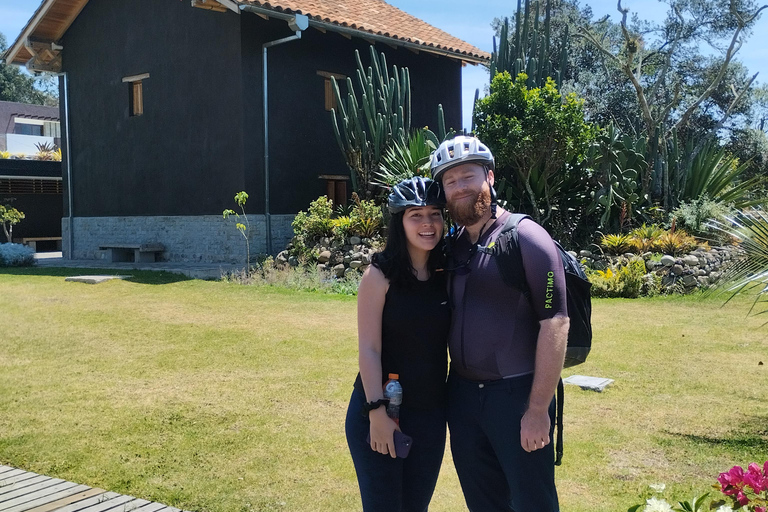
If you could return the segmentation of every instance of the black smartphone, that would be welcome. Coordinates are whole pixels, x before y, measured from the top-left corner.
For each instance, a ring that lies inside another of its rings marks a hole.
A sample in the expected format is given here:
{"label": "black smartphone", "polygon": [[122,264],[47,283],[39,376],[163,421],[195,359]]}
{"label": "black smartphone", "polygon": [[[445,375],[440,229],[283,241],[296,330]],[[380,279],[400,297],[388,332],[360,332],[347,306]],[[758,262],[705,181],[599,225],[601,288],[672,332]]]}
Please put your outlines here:
{"label": "black smartphone", "polygon": [[[406,458],[410,451],[413,441],[411,437],[402,433],[401,431],[395,429],[394,434],[395,453],[397,457],[402,458]],[[369,434],[366,439],[366,442],[370,445],[371,440]]]}

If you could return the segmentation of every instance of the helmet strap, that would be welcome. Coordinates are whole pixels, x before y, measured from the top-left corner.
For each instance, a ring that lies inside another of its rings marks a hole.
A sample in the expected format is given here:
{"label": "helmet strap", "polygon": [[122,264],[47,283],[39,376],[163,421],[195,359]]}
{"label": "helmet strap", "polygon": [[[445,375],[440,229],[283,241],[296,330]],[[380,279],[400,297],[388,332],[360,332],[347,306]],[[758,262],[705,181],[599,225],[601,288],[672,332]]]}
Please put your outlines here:
{"label": "helmet strap", "polygon": [[491,202],[491,219],[497,219],[496,213],[497,209],[497,196],[496,192],[494,188],[490,183],[488,176],[489,168],[485,167],[486,178],[486,182],[487,182],[490,190]]}

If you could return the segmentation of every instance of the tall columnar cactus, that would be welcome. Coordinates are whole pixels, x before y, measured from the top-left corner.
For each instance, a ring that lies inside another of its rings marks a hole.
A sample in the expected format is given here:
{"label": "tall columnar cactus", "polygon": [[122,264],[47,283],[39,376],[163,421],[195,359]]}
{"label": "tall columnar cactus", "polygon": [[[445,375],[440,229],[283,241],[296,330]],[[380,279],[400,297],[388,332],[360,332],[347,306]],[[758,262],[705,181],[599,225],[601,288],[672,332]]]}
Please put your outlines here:
{"label": "tall columnar cactus", "polygon": [[347,77],[347,102],[343,102],[336,79],[332,78],[333,89],[339,111],[332,109],[332,121],[337,142],[345,156],[350,171],[353,190],[362,197],[371,198],[375,189],[372,180],[379,168],[382,157],[387,149],[395,142],[407,144],[411,121],[411,99],[410,78],[408,67],[398,70],[397,66],[392,66],[390,75],[384,53],[378,54],[372,45],[370,49],[371,64],[367,69],[363,66],[358,50],[355,51],[357,66],[357,92],[353,80]]}
{"label": "tall columnar cactus", "polygon": [[[551,47],[551,0],[546,1],[544,27],[540,22],[540,2],[535,0],[535,10],[532,16],[530,0],[525,0],[524,11],[520,0],[518,0],[515,18],[515,28],[512,41],[509,32],[509,19],[505,19],[501,31],[498,48],[494,37],[490,69],[491,80],[499,72],[508,71],[513,78],[523,71],[528,75],[528,88],[536,88],[545,85],[547,77],[552,77],[560,90],[562,83],[562,79],[567,63],[567,46],[569,34],[566,25],[558,53]],[[557,59],[557,65],[552,63]]]}

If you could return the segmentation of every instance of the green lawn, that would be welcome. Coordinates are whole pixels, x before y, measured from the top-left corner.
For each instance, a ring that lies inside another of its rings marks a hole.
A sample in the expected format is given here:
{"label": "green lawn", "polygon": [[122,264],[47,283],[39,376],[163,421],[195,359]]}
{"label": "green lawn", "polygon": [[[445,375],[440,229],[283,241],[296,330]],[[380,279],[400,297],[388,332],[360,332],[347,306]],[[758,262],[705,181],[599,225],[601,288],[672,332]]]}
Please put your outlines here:
{"label": "green lawn", "polygon": [[[360,509],[355,477],[343,434],[345,409],[356,370],[355,298],[184,279],[168,274],[133,272],[134,280],[91,285],[64,282],[63,275],[80,274],[84,270],[0,270],[0,307],[3,329],[0,338],[0,463],[197,511],[354,511]],[[708,491],[719,471],[768,457],[768,327],[760,329],[762,318],[745,318],[747,299],[720,308],[721,299],[662,298],[633,300],[602,300],[594,302],[594,351],[588,363],[566,372],[613,378],[617,382],[602,395],[568,387],[566,399],[565,461],[557,474],[563,512],[623,512],[645,494],[650,483],[667,483],[667,498]],[[466,510],[448,453],[431,509],[438,512]]]}

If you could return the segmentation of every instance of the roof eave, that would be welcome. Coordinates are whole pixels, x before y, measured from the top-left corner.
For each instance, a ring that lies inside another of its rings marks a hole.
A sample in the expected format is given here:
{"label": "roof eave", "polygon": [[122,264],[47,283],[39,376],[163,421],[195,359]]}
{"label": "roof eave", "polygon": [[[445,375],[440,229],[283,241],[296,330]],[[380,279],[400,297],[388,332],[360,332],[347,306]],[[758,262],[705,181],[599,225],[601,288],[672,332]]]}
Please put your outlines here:
{"label": "roof eave", "polygon": [[[422,44],[382,35],[367,31],[344,26],[314,19],[309,17],[309,26],[367,40],[379,41],[385,44],[403,47],[412,50],[428,52],[461,61],[476,64],[485,64],[491,59],[480,56]],[[293,19],[294,14],[270,9],[249,4],[241,4],[239,9],[259,14],[286,20]]]}
{"label": "roof eave", "polygon": [[35,13],[30,19],[15,41],[3,55],[3,59],[6,64],[10,64],[23,65],[27,63],[23,61],[17,62],[16,61],[19,51],[23,48],[28,38],[35,29],[40,21],[45,15],[53,4],[54,4],[55,0],[44,0]]}

